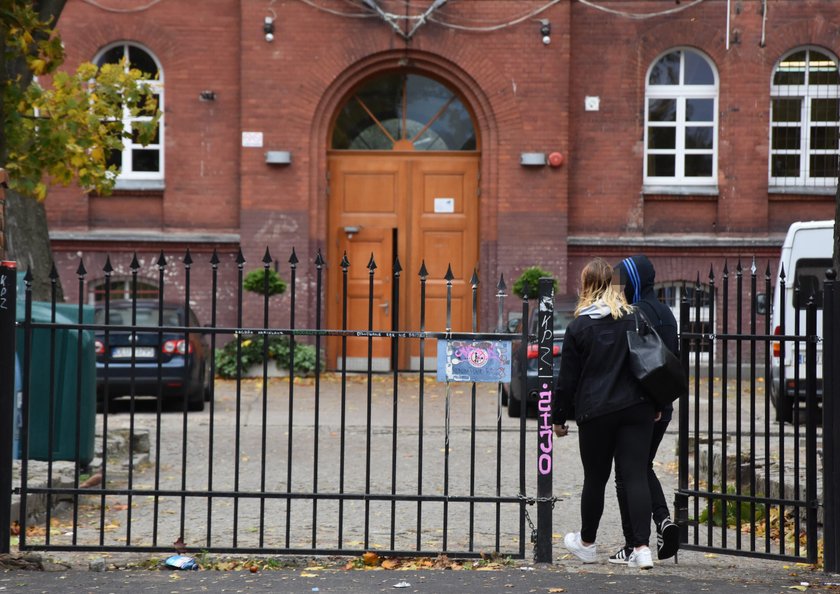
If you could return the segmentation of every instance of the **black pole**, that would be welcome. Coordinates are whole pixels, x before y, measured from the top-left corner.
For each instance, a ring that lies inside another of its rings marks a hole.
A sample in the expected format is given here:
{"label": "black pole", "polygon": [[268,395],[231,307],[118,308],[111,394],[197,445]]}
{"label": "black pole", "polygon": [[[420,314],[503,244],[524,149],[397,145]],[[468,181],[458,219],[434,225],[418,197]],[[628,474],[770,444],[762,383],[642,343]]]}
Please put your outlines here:
{"label": "black pole", "polygon": [[816,395],[817,389],[816,374],[817,370],[816,359],[817,355],[816,344],[817,334],[816,311],[816,304],[812,296],[808,301],[806,316],[806,333],[807,341],[805,349],[806,381],[806,497],[808,506],[806,512],[807,548],[807,558],[809,562],[816,562],[818,554],[817,491],[817,460],[816,433],[817,425],[816,418],[817,402]]}
{"label": "black pole", "polygon": [[824,306],[823,329],[824,344],[823,349],[823,413],[824,467],[823,471],[824,507],[824,571],[836,573],[840,567],[840,523],[837,516],[840,511],[840,474],[837,470],[838,460],[836,433],[840,428],[840,408],[833,397],[839,386],[835,374],[840,364],[839,360],[840,352],[836,345],[838,333],[836,329],[840,321],[835,294],[836,271],[830,268],[826,273],[823,302]]}
{"label": "black pole", "polygon": [[3,260],[0,264],[0,528],[0,554],[10,554],[11,498],[12,493],[13,451],[13,429],[14,409],[15,345],[16,285],[16,262]]}
{"label": "black pole", "polygon": [[[552,563],[552,492],[553,488],[552,471],[552,460],[553,439],[551,416],[551,406],[554,384],[553,367],[553,331],[554,281],[550,278],[540,278],[538,286],[539,305],[537,334],[538,350],[538,375],[539,385],[537,447],[537,493],[538,497],[537,512],[537,540],[535,548],[535,563]],[[523,392],[522,408],[527,407],[527,395]]]}

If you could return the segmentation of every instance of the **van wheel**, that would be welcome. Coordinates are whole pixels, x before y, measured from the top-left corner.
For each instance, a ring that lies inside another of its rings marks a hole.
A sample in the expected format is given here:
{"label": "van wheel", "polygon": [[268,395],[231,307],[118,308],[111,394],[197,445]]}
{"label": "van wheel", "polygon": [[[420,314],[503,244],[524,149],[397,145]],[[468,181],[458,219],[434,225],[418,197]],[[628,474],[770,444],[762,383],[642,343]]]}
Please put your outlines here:
{"label": "van wheel", "polygon": [[774,388],[775,383],[771,383],[770,392],[770,398],[775,410],[775,420],[780,423],[793,423],[793,402],[788,402],[784,410],[780,410],[780,399],[778,394],[778,390]]}

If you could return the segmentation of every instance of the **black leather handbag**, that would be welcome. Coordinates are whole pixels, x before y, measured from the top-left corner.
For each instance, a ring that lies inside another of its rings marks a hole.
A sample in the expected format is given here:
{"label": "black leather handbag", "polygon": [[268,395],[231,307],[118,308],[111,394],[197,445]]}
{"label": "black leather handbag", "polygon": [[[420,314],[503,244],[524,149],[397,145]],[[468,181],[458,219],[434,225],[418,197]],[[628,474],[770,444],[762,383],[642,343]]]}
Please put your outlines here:
{"label": "black leather handbag", "polygon": [[659,409],[664,408],[683,395],[688,394],[688,381],[679,360],[667,347],[642,312],[634,312],[635,330],[628,330],[626,334],[629,352],[630,369]]}

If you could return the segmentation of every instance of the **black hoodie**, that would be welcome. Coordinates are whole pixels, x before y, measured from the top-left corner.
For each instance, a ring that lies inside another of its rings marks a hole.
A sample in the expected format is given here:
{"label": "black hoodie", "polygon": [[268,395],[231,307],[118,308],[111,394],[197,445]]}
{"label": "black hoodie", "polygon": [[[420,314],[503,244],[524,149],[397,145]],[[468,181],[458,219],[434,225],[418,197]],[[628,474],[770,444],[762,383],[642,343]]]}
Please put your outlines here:
{"label": "black hoodie", "polygon": [[639,308],[649,319],[654,328],[666,345],[675,355],[679,356],[678,325],[671,309],[659,301],[654,290],[655,272],[653,265],[646,256],[639,254],[625,259],[616,266],[628,302]]}

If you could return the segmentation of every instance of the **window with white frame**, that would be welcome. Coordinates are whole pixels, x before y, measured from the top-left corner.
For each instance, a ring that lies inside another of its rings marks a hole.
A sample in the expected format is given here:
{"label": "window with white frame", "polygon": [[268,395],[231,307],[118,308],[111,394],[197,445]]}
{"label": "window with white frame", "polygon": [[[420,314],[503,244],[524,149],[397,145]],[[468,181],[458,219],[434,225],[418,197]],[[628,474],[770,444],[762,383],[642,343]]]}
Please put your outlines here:
{"label": "window with white frame", "polygon": [[132,132],[131,136],[124,139],[122,151],[112,151],[108,158],[108,165],[115,165],[119,170],[117,181],[117,188],[131,186],[140,188],[164,180],[163,137],[164,124],[163,117],[164,107],[163,72],[158,60],[147,50],[133,43],[119,42],[106,47],[94,60],[97,67],[108,63],[115,64],[126,58],[126,69],[138,69],[148,77],[140,82],[151,87],[155,96],[161,116],[153,139],[149,145],[143,145],[138,142],[135,127],[136,122],[152,121],[150,116],[132,116],[126,109],[123,118],[124,128]]}
{"label": "window with white frame", "polygon": [[718,76],[710,60],[694,49],[680,48],[670,51],[656,60],[649,70],[646,87],[644,184],[652,186],[717,186]]}
{"label": "window with white frame", "polygon": [[840,134],[840,78],[837,58],[822,49],[809,47],[797,49],[783,57],[775,67],[771,87],[769,183],[771,189],[796,188],[800,189],[829,188],[833,191],[838,173],[838,153]]}

